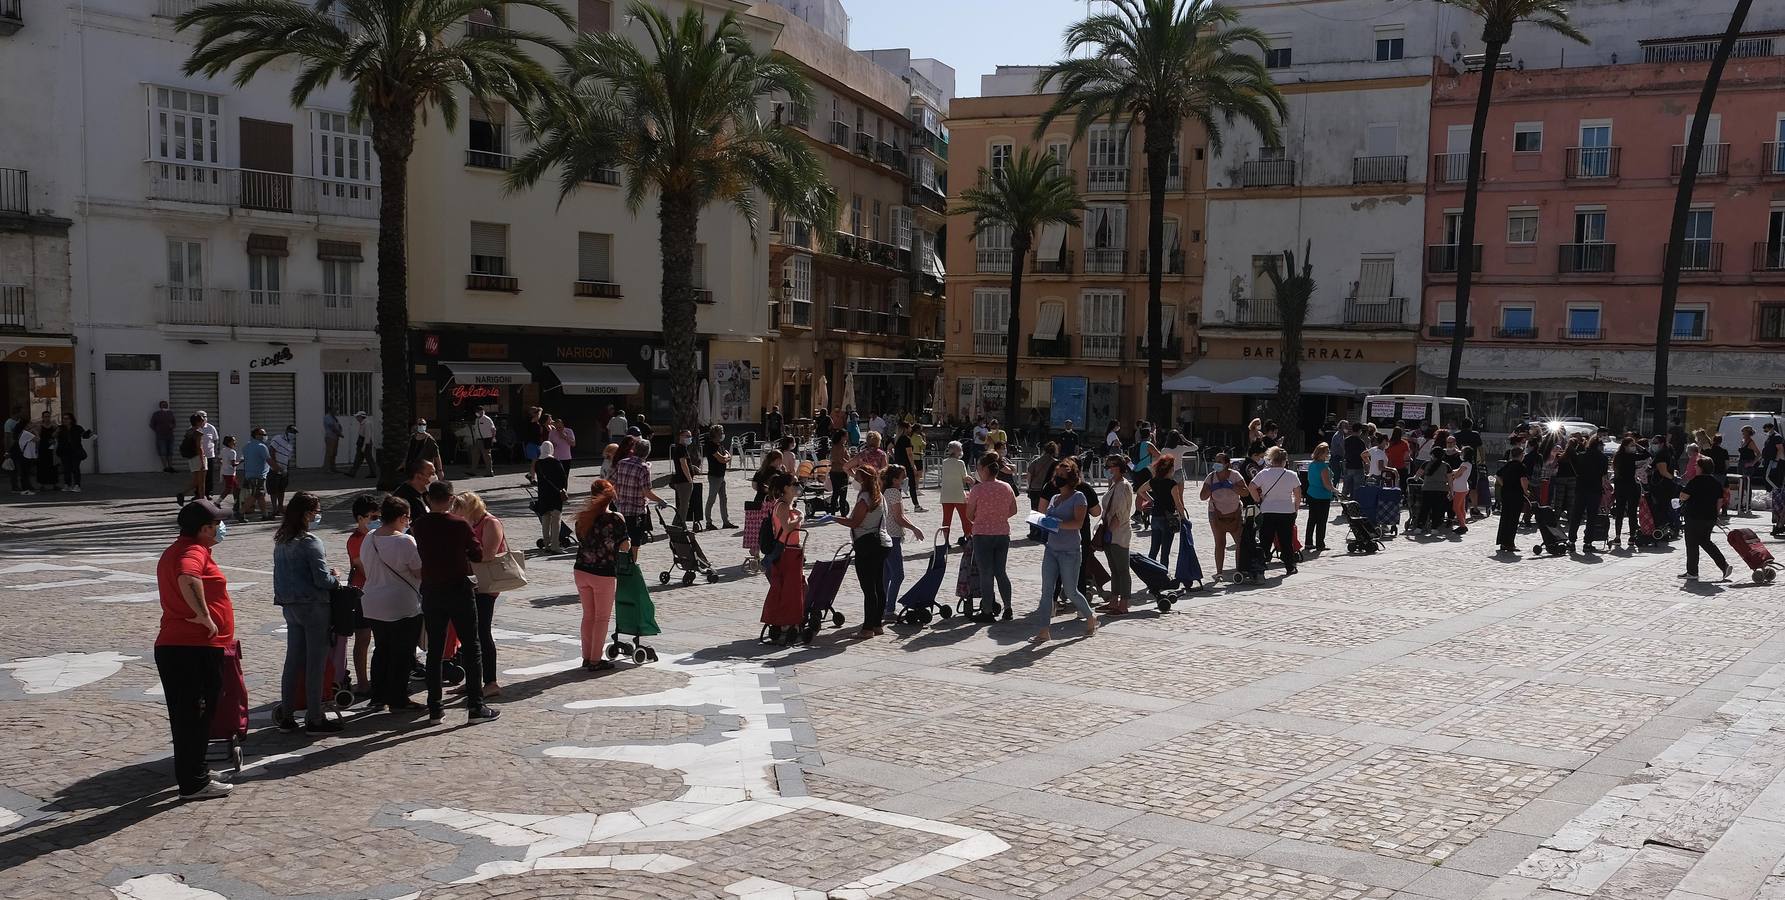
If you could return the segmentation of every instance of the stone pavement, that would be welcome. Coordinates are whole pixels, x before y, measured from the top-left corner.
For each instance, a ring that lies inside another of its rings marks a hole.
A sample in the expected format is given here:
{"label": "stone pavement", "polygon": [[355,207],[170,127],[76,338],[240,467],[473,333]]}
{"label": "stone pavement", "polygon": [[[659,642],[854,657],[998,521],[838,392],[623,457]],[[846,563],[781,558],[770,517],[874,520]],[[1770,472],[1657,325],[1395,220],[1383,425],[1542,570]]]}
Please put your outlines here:
{"label": "stone pavement", "polygon": [[[837,604],[850,621],[807,648],[765,648],[754,642],[764,580],[744,575],[735,531],[700,535],[721,579],[657,588],[660,661],[588,677],[577,666],[577,607],[567,557],[533,560],[530,586],[503,598],[498,613],[503,719],[480,729],[349,710],[344,733],[318,740],[266,728],[284,648],[270,588],[270,525],[238,526],[217,550],[235,597],[256,726],[234,796],[196,805],[172,801],[165,720],[150,654],[155,627],[153,561],[171,537],[172,503],[141,487],[122,498],[101,490],[5,507],[0,520],[0,746],[0,897],[270,898],[713,897],[1071,898],[1678,898],[1785,897],[1785,781],[1775,784],[1785,711],[1785,592],[1743,581],[1682,587],[1680,553],[1616,553],[1578,559],[1494,559],[1486,528],[1456,540],[1396,541],[1382,555],[1309,560],[1296,577],[1194,592],[1164,616],[1145,608],[1086,637],[1062,621],[1050,646],[1029,648],[1032,622],[982,626],[955,617],[863,642],[849,637],[861,607],[851,578]],[[522,544],[535,536],[516,477],[472,480]],[[342,506],[358,483],[320,476],[330,495],[324,539],[344,569]],[[1021,541],[1010,562],[1022,612],[1035,609],[1040,550]],[[844,542],[840,527],[816,527],[808,560],[826,558]],[[928,542],[908,541],[907,586],[924,568]],[[653,543],[644,561],[652,586],[670,551]]]}

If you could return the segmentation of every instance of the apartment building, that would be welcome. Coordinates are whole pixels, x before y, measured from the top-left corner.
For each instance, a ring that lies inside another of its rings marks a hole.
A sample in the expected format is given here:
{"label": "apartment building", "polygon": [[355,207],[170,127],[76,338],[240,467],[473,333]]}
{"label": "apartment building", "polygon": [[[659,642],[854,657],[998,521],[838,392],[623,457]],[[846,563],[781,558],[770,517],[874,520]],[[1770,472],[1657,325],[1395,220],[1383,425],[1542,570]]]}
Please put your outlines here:
{"label": "apartment building", "polygon": [[378,199],[377,164],[364,129],[347,123],[347,93],[339,85],[317,92],[302,110],[288,102],[294,68],[271,66],[247,87],[181,74],[192,39],[173,30],[172,18],[195,5],[191,0],[96,0],[85,3],[32,3],[17,7],[16,32],[0,37],[0,82],[19,88],[6,92],[9,118],[20,125],[1,136],[0,215],[0,327],[9,327],[6,387],[14,403],[28,395],[33,409],[73,412],[102,435],[89,446],[91,471],[139,471],[160,468],[145,422],[160,400],[169,400],[180,417],[203,408],[223,432],[245,435],[251,427],[301,427],[300,464],[320,463],[323,410],[374,410],[377,382],[372,293]]}
{"label": "apartment building", "polygon": [[[991,229],[974,239],[970,221],[958,221],[946,240],[949,272],[945,353],[950,412],[1000,416],[1008,425],[1040,418],[1056,424],[1130,420],[1145,410],[1147,343],[1147,184],[1142,132],[1122,126],[1095,125],[1082,140],[1073,139],[1071,118],[1057,121],[1037,140],[1035,129],[1056,95],[1032,93],[1040,67],[1004,66],[982,79],[981,97],[955,99],[950,120],[955,167],[954,198],[981,173],[995,173],[1023,148],[1053,155],[1074,177],[1086,206],[1080,226],[1044,228],[1024,265],[1018,373],[1022,395],[1006,406],[1004,378],[1010,304],[1011,235]],[[1205,138],[1199,129],[1186,125],[1167,178],[1163,307],[1165,371],[1178,369],[1195,340],[1196,306],[1202,292],[1204,257]]]}
{"label": "apartment building", "polygon": [[[599,454],[610,405],[662,427],[676,419],[669,389],[669,365],[661,337],[661,263],[655,201],[647,200],[637,215],[626,209],[624,175],[615,169],[560,200],[556,181],[549,178],[531,190],[508,192],[503,179],[527,145],[515,111],[495,102],[474,104],[464,99],[459,127],[450,130],[434,115],[420,128],[410,170],[410,347],[417,414],[436,422],[463,423],[477,405],[492,409],[502,426],[525,422],[524,409],[541,405],[586,437],[575,451],[580,458]],[[729,206],[717,205],[702,211],[695,257],[697,366],[717,399],[722,424],[757,422],[767,400],[757,383],[767,351],[761,336],[769,329],[768,244]],[[611,0],[580,0],[574,7],[579,32],[623,29],[637,44],[649,43],[643,27]],[[476,22],[472,27],[511,27],[571,39],[561,24],[536,10],[520,9],[512,22]],[[760,50],[768,51],[779,23],[746,13],[740,19]],[[745,8],[726,0],[694,2],[713,17]],[[665,11],[680,16],[685,4],[663,3]]]}
{"label": "apartment building", "polygon": [[918,343],[933,325],[914,326],[919,302],[929,309],[940,290],[941,273],[932,250],[944,207],[941,183],[947,166],[939,116],[915,128],[911,117],[914,104],[914,89],[905,79],[778,6],[763,3],[750,12],[780,25],[774,49],[804,65],[815,95],[810,108],[784,100],[774,113],[795,125],[822,159],[839,202],[835,222],[805,222],[777,211],[770,229],[775,335],[766,345],[764,367],[769,393],[790,417],[806,416],[819,408],[853,407],[865,411],[916,411],[928,406],[939,367],[935,360],[919,359]]}
{"label": "apartment building", "polygon": [[[1593,34],[1599,54],[1617,64],[1505,71],[1498,74],[1484,142],[1484,179],[1474,247],[1458,246],[1466,154],[1479,75],[1446,73],[1435,83],[1430,141],[1448,151],[1435,156],[1427,197],[1426,331],[1419,352],[1421,386],[1442,388],[1456,322],[1455,275],[1459,254],[1469,252],[1476,263],[1460,388],[1496,430],[1528,414],[1576,415],[1617,428],[1649,423],[1660,284],[1684,146],[1715,38],[1627,37],[1633,47]],[[1785,43],[1771,30],[1743,38],[1725,72],[1711,119],[1686,234],[1677,311],[1670,324],[1672,412],[1697,425],[1716,420],[1727,409],[1780,409],[1785,380],[1785,99]]]}

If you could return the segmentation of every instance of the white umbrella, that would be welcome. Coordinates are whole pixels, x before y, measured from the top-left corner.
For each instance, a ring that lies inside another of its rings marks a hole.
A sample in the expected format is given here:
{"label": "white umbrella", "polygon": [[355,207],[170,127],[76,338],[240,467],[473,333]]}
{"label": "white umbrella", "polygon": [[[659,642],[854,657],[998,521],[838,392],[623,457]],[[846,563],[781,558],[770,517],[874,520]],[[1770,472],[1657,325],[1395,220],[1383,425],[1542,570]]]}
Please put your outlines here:
{"label": "white umbrella", "polygon": [[710,425],[722,424],[724,420],[723,412],[724,392],[716,383],[711,393],[709,412],[710,416],[706,422]]}
{"label": "white umbrella", "polygon": [[1217,394],[1254,395],[1275,393],[1277,386],[1277,379],[1273,377],[1261,376],[1253,376],[1213,387],[1210,392]]}
{"label": "white umbrella", "polygon": [[702,378],[698,386],[695,411],[696,419],[704,423],[712,421],[709,417],[713,404],[713,390],[710,381]]}
{"label": "white umbrella", "polygon": [[815,373],[814,378],[811,403],[814,414],[820,408],[829,409],[832,405],[828,395],[829,391],[826,376],[821,373]]}
{"label": "white umbrella", "polygon": [[1193,374],[1187,370],[1164,380],[1162,386],[1164,390],[1170,392],[1211,392],[1218,384],[1206,378]]}
{"label": "white umbrella", "polygon": [[947,408],[945,390],[945,380],[943,375],[939,372],[935,377],[934,381],[932,399],[932,419],[939,422],[944,418]]}
{"label": "white umbrella", "polygon": [[842,387],[842,393],[838,403],[845,408],[854,407],[859,412],[860,408],[855,399],[855,389],[853,377],[853,372],[845,374]]}
{"label": "white umbrella", "polygon": [[1301,385],[1301,392],[1305,394],[1318,395],[1352,395],[1364,393],[1363,389],[1337,376],[1328,374],[1304,380]]}

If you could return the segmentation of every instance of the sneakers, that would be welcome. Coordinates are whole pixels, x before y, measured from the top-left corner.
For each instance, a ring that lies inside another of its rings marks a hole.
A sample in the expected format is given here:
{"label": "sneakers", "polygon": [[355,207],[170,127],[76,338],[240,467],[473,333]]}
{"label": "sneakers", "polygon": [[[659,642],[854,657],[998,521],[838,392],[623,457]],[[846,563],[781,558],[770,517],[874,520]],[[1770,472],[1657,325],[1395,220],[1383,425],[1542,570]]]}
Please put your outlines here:
{"label": "sneakers", "polygon": [[1696,582],[1699,580],[1699,576],[1695,573],[1682,573],[1676,576],[1676,577],[1684,580],[1688,582]]}
{"label": "sneakers", "polygon": [[444,709],[438,706],[429,706],[428,720],[429,724],[440,724],[444,719]]}
{"label": "sneakers", "polygon": [[468,715],[466,723],[472,725],[495,721],[501,715],[500,711],[488,705],[483,705],[473,710]]}
{"label": "sneakers", "polygon": [[281,733],[295,733],[299,728],[297,721],[292,716],[287,716],[276,721],[276,726]]}
{"label": "sneakers", "polygon": [[177,796],[180,801],[204,800],[225,797],[233,791],[233,785],[213,779],[204,786],[192,792],[182,792]]}
{"label": "sneakers", "polygon": [[325,719],[307,723],[304,729],[307,733],[316,734],[331,734],[341,732],[344,728],[343,724],[337,720]]}
{"label": "sneakers", "polygon": [[68,489],[75,493],[82,493],[82,487],[79,485],[74,485]]}
{"label": "sneakers", "polygon": [[1732,566],[1725,562],[1721,567],[1722,577],[1724,581],[1730,580],[1732,575],[1733,570]]}

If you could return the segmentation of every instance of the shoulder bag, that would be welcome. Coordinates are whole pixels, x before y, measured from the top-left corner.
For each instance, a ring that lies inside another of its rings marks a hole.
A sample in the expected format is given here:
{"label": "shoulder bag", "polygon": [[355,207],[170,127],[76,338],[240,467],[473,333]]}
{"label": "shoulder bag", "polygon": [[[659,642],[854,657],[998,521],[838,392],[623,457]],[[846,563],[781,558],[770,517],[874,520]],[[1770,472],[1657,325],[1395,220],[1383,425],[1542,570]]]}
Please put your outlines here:
{"label": "shoulder bag", "polygon": [[525,587],[529,583],[525,572],[525,558],[523,552],[512,549],[481,561],[472,563],[477,593],[496,594]]}

